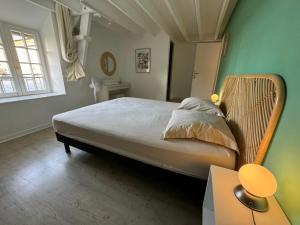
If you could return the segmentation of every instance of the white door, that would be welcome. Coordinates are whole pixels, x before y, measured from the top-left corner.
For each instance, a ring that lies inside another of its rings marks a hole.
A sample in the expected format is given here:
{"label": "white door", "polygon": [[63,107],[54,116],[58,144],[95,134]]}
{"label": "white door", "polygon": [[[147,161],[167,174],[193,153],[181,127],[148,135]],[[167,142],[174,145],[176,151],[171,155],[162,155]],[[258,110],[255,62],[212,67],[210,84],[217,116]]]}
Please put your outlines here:
{"label": "white door", "polygon": [[200,98],[209,99],[214,90],[215,85],[217,77],[220,62],[222,47],[222,42],[213,42],[209,43],[198,43],[197,46],[195,60],[194,68],[194,72],[192,82],[191,96]]}

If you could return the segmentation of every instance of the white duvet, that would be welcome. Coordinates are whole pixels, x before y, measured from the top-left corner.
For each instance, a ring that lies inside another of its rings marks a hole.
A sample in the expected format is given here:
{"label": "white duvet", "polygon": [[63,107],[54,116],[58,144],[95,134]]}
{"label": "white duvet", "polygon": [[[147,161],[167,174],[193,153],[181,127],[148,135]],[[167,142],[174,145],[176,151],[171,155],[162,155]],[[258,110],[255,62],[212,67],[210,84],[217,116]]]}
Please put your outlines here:
{"label": "white duvet", "polygon": [[53,116],[53,124],[54,130],[60,134],[98,147],[113,152],[157,166],[180,173],[204,179],[207,179],[210,164],[217,165],[233,169],[235,166],[235,152],[227,148],[218,145],[192,140],[162,140],[161,136],[171,116],[172,112],[179,104],[174,103],[152,100],[133,98],[121,98],[113,100],[107,101],[78,109]]}

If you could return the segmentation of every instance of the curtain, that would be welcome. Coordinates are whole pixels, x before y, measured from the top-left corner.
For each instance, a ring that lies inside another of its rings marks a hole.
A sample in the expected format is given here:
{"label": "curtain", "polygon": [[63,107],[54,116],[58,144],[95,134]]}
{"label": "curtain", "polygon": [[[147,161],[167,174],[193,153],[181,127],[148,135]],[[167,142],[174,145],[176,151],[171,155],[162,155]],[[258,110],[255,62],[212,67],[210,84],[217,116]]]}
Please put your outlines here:
{"label": "curtain", "polygon": [[83,69],[82,65],[78,57],[78,51],[76,43],[74,41],[72,33],[73,29],[72,16],[71,18],[70,10],[67,8],[57,3],[56,2],[55,8],[58,27],[58,32],[60,44],[61,51],[63,60],[67,63],[67,65],[65,69],[65,77],[66,75],[68,81],[76,81],[84,77],[85,77],[85,73]]}

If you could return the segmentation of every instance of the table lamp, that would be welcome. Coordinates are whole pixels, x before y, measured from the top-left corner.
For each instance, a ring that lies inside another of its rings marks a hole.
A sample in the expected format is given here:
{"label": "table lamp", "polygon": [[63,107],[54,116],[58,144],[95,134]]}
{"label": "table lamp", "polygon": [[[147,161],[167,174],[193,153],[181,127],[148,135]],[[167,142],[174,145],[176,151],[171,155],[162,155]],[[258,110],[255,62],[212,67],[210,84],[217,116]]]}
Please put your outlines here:
{"label": "table lamp", "polygon": [[211,101],[215,104],[216,104],[219,98],[220,97],[216,94],[212,94],[211,97]]}
{"label": "table lamp", "polygon": [[271,172],[264,167],[257,164],[247,164],[242,166],[238,172],[238,177],[241,184],[235,187],[234,192],[235,196],[237,197],[239,201],[249,208],[250,208],[256,211],[263,212],[268,210],[268,203],[267,198],[273,195],[276,191],[277,187],[277,183],[275,178]]}

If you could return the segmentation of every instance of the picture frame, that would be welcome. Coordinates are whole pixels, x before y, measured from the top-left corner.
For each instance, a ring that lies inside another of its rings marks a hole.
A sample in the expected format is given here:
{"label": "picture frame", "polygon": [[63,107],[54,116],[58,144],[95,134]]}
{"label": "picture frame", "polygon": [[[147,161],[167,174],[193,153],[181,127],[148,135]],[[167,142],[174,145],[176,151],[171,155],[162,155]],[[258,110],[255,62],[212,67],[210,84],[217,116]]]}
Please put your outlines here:
{"label": "picture frame", "polygon": [[140,49],[135,49],[135,57],[136,73],[150,73],[151,69],[151,49],[149,48],[138,48]]}

